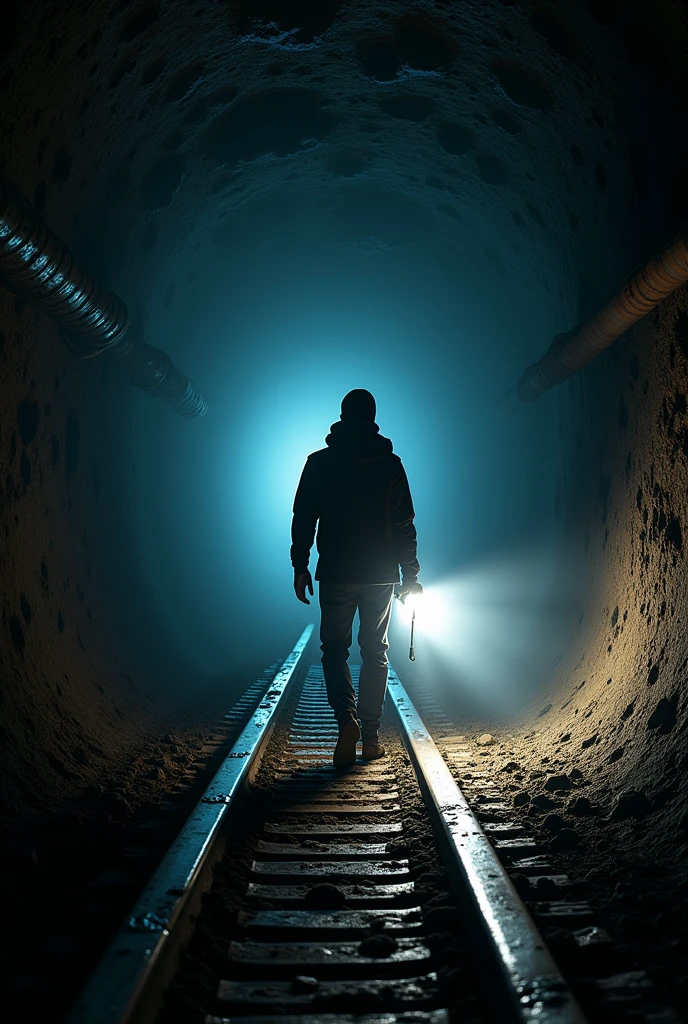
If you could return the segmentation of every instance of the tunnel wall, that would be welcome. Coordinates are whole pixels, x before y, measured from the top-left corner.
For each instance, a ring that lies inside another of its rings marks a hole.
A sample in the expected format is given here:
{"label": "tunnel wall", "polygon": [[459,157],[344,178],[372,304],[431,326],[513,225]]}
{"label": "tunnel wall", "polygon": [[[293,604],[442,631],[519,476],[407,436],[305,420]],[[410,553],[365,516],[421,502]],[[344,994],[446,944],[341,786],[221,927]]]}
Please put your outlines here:
{"label": "tunnel wall", "polygon": [[576,637],[554,672],[550,686],[528,720],[535,730],[537,755],[583,771],[591,783],[591,796],[608,812],[635,823],[636,814],[623,812],[624,794],[633,793],[639,821],[654,813],[650,843],[644,832],[636,838],[644,857],[657,855],[657,844],[679,856],[686,840],[686,759],[688,635],[688,608],[684,543],[688,526],[688,418],[685,411],[688,388],[688,297],[684,286],[624,336],[598,361],[561,389],[561,441],[568,460],[561,464],[557,500],[564,552],[583,570],[584,584]]}
{"label": "tunnel wall", "polygon": [[132,405],[134,398],[128,383],[104,361],[81,363],[67,352],[52,323],[4,290],[0,294],[0,362],[3,380],[2,438],[3,466],[1,519],[2,553],[1,742],[3,804],[12,820],[51,813],[95,782],[102,784],[128,747],[130,756],[137,741],[168,724],[184,700],[178,684],[194,679],[194,666],[184,666],[173,640],[157,620],[149,588],[137,565],[137,547],[129,515],[136,488],[127,453],[136,442]]}
{"label": "tunnel wall", "polygon": [[[0,790],[9,831],[51,817],[86,792],[103,792],[145,741],[183,724],[193,726],[190,690],[206,681],[158,618],[150,583],[142,572],[131,510],[137,494],[136,471],[130,454],[137,444],[136,402],[151,401],[134,389],[107,356],[82,361],[71,355],[54,323],[7,290],[0,287],[0,366],[2,381],[0,440],[2,475],[0,507],[2,640],[0,644]],[[80,232],[84,181],[77,179],[68,150],[44,136],[35,151],[19,146],[28,118],[25,105],[14,122],[4,122],[2,172],[12,175],[65,240],[113,287],[107,248],[118,234],[91,222]],[[63,110],[61,140],[74,130]],[[159,415],[175,416],[169,408],[158,404]]]}
{"label": "tunnel wall", "polygon": [[[103,753],[103,736],[122,732],[122,719],[131,712],[126,680],[121,676],[103,614],[101,566],[93,561],[104,523],[102,509],[113,501],[112,444],[108,444],[107,425],[123,396],[123,387],[108,390],[106,377],[68,357],[53,326],[43,317],[4,290],[0,294],[2,312],[3,416],[2,429],[3,455],[2,688],[3,769],[4,797],[11,808],[23,805],[43,810],[47,800],[69,788]],[[115,435],[127,434],[121,421]]]}

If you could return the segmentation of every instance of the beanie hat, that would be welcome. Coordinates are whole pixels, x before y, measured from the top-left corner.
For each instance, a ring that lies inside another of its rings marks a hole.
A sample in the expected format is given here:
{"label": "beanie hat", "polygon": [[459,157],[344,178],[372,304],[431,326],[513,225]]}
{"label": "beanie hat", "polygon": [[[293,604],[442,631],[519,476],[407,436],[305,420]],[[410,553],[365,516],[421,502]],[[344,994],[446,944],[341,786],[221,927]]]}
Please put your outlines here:
{"label": "beanie hat", "polygon": [[372,394],[368,391],[364,389],[354,389],[347,394],[342,401],[341,406],[341,419],[346,421],[367,422],[374,422],[376,414],[376,403]]}

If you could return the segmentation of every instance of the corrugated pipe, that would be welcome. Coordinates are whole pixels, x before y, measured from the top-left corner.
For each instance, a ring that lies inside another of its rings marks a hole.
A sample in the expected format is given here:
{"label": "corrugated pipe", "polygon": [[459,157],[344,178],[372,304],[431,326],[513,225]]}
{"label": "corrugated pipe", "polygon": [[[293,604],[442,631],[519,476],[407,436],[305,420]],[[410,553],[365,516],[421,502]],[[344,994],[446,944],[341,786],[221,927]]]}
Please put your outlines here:
{"label": "corrugated pipe", "polygon": [[548,350],[540,360],[526,369],[516,386],[504,395],[500,403],[500,411],[507,413],[534,401],[547,391],[570,377],[584,367],[609,346],[622,334],[680,286],[688,280],[688,221],[684,221],[665,244],[658,255],[634,271],[618,291],[584,324],[556,337]]}
{"label": "corrugated pipe", "polygon": [[108,352],[134,384],[169,403],[179,414],[191,418],[202,416],[207,410],[206,400],[187,376],[177,369],[165,353],[135,339],[129,332],[130,323],[127,308],[118,296],[104,288],[82,267],[62,241],[49,229],[38,213],[12,182],[0,175],[0,283],[52,318],[66,333],[67,348],[80,358],[89,358]]}

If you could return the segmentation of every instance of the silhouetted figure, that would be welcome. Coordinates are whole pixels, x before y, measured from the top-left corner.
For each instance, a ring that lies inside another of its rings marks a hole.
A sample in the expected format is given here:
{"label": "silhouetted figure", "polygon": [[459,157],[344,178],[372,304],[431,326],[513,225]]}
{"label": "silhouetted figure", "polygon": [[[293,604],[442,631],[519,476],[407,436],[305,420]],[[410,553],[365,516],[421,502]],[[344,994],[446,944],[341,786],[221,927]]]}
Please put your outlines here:
{"label": "silhouetted figure", "polygon": [[[379,434],[374,396],[364,389],[350,391],[341,403],[341,420],[333,424],[326,440],[327,447],[308,456],[294,501],[291,554],[296,598],[309,605],[306,590],[313,596],[313,585],[308,563],[317,527],[318,558],[315,576],[320,585],[322,660],[328,698],[338,724],[339,736],[334,753],[334,767],[343,768],[355,764],[357,743],[362,735],[364,760],[384,756],[385,749],[377,740],[387,682],[387,634],[395,588],[401,566],[402,592],[421,592],[412,500],[406,474],[390,440]],[[347,661],[352,640],[352,622],[358,608],[360,621],[358,640],[362,658],[358,706]]]}

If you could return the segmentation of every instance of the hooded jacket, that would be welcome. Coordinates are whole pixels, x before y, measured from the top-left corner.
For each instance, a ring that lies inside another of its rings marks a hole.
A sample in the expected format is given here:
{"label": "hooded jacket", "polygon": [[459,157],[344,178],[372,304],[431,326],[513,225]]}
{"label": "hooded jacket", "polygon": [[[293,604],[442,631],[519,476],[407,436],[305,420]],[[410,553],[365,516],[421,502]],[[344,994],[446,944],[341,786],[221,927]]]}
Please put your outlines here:
{"label": "hooded jacket", "polygon": [[373,422],[340,422],[334,423],[326,440],[327,447],[312,454],[307,459],[296,494],[293,511],[291,559],[295,572],[306,572],[317,525],[317,548],[319,555],[315,576],[321,582],[365,584],[393,584],[399,582],[399,566],[405,582],[415,582],[419,572],[413,504],[407,479],[401,460],[393,452],[392,442],[379,434],[379,427]]}

